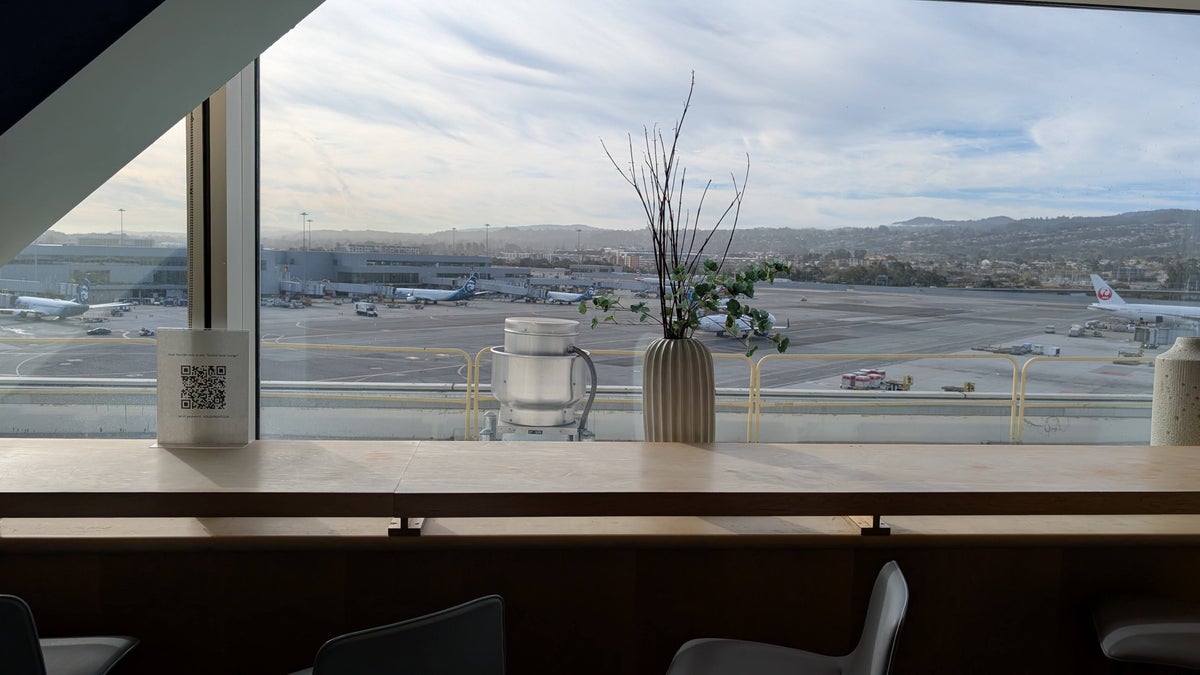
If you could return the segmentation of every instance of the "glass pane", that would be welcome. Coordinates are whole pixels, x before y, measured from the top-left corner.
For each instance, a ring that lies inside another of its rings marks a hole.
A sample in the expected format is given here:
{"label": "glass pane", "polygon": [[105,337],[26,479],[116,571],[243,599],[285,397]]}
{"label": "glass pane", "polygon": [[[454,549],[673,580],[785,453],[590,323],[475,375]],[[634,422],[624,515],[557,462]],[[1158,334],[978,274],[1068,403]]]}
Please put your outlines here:
{"label": "glass pane", "polygon": [[2,436],[154,438],[156,433],[154,332],[161,327],[186,327],[187,272],[184,129],[182,121],[0,269],[0,305],[8,310],[0,318],[0,400],[8,422],[0,431]]}
{"label": "glass pane", "polygon": [[[907,0],[704,5],[430,2],[328,1],[264,55],[262,62],[262,431],[271,437],[475,438],[493,401],[491,347],[504,344],[507,317],[579,320],[578,346],[594,351],[600,391],[591,414],[598,439],[626,440],[640,437],[637,351],[657,334],[629,313],[592,331],[573,300],[555,304],[550,293],[577,295],[592,287],[658,308],[641,205],[616,168],[641,155],[644,129],[672,132],[695,72],[695,93],[680,142],[691,218],[708,180],[713,183],[698,222],[713,224],[750,157],[749,185],[727,265],[781,256],[796,265],[793,278],[761,289],[754,298],[792,343],[787,355],[761,361],[769,342],[747,363],[742,342],[712,332],[698,334],[719,358],[720,439],[1090,443],[1147,441],[1153,354],[1196,326],[1189,321],[1136,322],[1091,308],[1095,273],[1129,302],[1200,305],[1200,214],[1195,209],[1200,153],[1195,102],[1200,86],[1200,16]],[[421,301],[462,287],[474,269],[481,294],[465,303]],[[530,389],[549,391],[564,384],[545,380]]]}

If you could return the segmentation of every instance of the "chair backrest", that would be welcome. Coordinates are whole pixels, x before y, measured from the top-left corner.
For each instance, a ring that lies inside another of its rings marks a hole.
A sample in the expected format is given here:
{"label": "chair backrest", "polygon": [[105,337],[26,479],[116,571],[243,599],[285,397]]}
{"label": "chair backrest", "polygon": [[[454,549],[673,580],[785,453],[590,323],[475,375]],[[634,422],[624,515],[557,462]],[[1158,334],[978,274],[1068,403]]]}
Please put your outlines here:
{"label": "chair backrest", "polygon": [[387,672],[433,675],[504,675],[504,656],[503,602],[499,595],[490,595],[417,618],[347,634],[328,640],[317,653],[312,675],[370,675]]}
{"label": "chair backrest", "polygon": [[0,595],[0,672],[9,675],[45,675],[45,667],[38,639],[36,627],[30,607],[20,597],[9,595]]}
{"label": "chair backrest", "polygon": [[850,675],[885,675],[890,672],[892,658],[895,646],[906,612],[909,594],[906,581],[897,563],[892,561],[884,565],[877,577],[873,588],[861,637],[853,652],[847,658],[848,666],[846,672]]}

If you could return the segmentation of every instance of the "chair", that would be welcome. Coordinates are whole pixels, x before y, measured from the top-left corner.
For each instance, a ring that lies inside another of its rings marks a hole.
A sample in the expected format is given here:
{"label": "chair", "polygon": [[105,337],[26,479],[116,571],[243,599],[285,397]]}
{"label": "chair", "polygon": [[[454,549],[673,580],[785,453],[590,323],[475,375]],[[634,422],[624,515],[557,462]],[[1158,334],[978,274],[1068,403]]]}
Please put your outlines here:
{"label": "chair", "polygon": [[410,673],[417,675],[503,675],[505,662],[502,597],[490,595],[430,614],[400,622],[350,633],[330,639],[319,649],[312,668],[300,671],[292,675],[373,675],[381,673]]}
{"label": "chair", "polygon": [[1093,618],[1103,654],[1114,662],[1153,664],[1188,669],[1200,669],[1200,604],[1174,599],[1149,596],[1121,595],[1104,598],[1093,607]]}
{"label": "chair", "polygon": [[909,603],[907,584],[896,562],[892,561],[884,565],[875,581],[862,634],[854,651],[842,656],[828,656],[781,646],[741,640],[707,638],[690,640],[678,650],[669,667],[668,675],[766,675],[778,673],[793,675],[835,674],[858,675],[884,675],[890,671],[894,647]]}
{"label": "chair", "polygon": [[138,643],[137,639],[129,637],[88,637],[39,639],[31,608],[21,598],[10,595],[0,595],[0,672],[10,675],[104,675]]}

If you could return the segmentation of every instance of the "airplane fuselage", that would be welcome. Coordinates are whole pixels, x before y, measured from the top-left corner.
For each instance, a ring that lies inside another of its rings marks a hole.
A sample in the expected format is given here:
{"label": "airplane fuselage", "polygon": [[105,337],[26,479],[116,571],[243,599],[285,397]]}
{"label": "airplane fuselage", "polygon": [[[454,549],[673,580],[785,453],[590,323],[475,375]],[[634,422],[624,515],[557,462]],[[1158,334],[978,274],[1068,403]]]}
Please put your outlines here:
{"label": "airplane fuselage", "polygon": [[581,293],[576,293],[549,291],[547,293],[547,302],[559,304],[572,304],[578,302],[593,299],[595,292],[595,287],[593,286],[586,291]]}
{"label": "airplane fuselage", "polygon": [[22,318],[31,317],[43,318],[47,317],[60,318],[67,318],[81,315],[88,311],[89,305],[78,303],[68,300],[35,297],[29,296],[20,296],[15,301],[13,307],[15,315]]}
{"label": "airplane fuselage", "polygon": [[453,301],[460,302],[468,300],[474,296],[477,283],[477,275],[473,273],[463,287],[451,290],[434,289],[398,288],[393,289],[393,296],[411,303],[421,303],[436,304],[440,301]]}
{"label": "airplane fuselage", "polygon": [[[700,329],[707,332],[713,332],[719,336],[724,335],[740,338],[752,332],[760,336],[767,335],[768,332],[753,330],[750,317],[742,317],[735,320],[733,329],[727,326],[727,314],[713,314],[700,317]],[[774,326],[776,320],[774,315],[768,314],[768,330]]]}
{"label": "airplane fuselage", "polygon": [[1092,310],[1099,310],[1134,323],[1156,324],[1166,326],[1175,326],[1184,323],[1194,323],[1196,319],[1190,319],[1180,316],[1180,312],[1192,309],[1182,306],[1125,303],[1120,305],[1106,305],[1099,303],[1092,303],[1088,308]]}
{"label": "airplane fuselage", "polygon": [[1117,317],[1131,322],[1155,324],[1166,326],[1178,325],[1183,323],[1200,324],[1200,307],[1180,305],[1168,305],[1125,302],[1114,289],[1097,274],[1091,274],[1091,280],[1097,302],[1089,304],[1089,309],[1105,311]]}

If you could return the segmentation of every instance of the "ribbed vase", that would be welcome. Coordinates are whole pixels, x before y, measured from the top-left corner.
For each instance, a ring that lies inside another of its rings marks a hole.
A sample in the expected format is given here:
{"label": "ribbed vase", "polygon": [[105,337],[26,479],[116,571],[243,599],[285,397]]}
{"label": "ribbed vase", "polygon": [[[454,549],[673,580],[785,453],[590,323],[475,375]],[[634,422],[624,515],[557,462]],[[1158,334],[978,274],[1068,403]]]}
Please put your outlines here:
{"label": "ribbed vase", "polygon": [[1172,348],[1156,357],[1152,404],[1151,445],[1200,445],[1200,337],[1179,337]]}
{"label": "ribbed vase", "polygon": [[650,344],[645,353],[643,371],[643,409],[645,440],[651,442],[709,443],[715,442],[715,389],[712,355],[703,343],[693,338],[666,339],[661,338]]}

